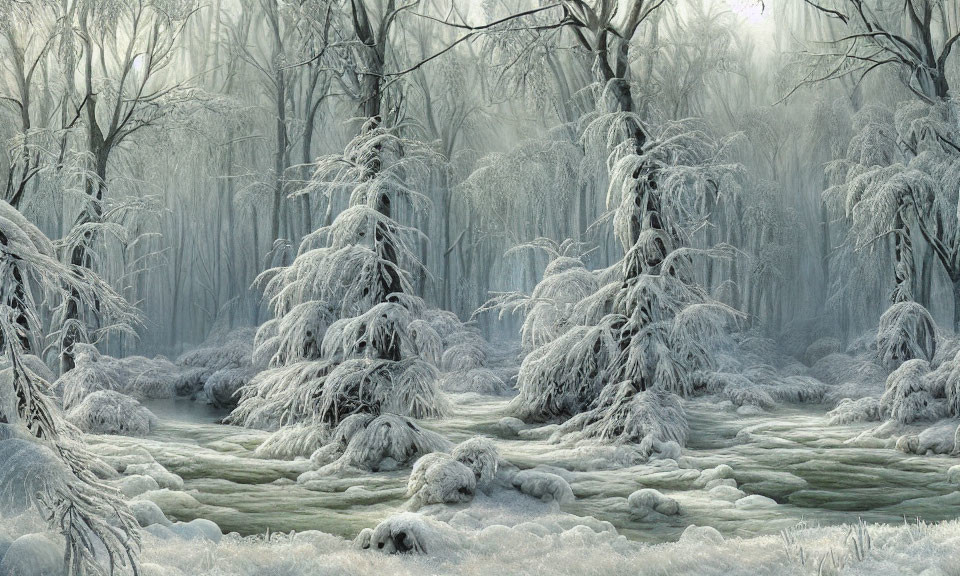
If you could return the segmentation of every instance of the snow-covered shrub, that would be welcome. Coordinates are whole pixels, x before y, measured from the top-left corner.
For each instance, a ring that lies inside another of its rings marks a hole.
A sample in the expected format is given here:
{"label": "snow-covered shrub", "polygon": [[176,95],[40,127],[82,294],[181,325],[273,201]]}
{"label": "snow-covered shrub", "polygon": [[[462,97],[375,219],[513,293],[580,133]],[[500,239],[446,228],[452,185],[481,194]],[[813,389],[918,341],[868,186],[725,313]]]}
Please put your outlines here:
{"label": "snow-covered shrub", "polygon": [[627,500],[630,511],[633,515],[640,518],[644,518],[648,516],[652,513],[658,513],[663,515],[670,516],[679,514],[679,506],[677,501],[664,495],[655,489],[640,489],[630,494]]}
{"label": "snow-covered shrub", "polygon": [[440,375],[440,387],[445,391],[455,393],[474,393],[490,395],[502,395],[508,392],[509,388],[502,378],[490,369],[480,368],[462,372],[450,372]]}
{"label": "snow-covered shrub", "polygon": [[[336,461],[321,469],[320,473],[327,473],[350,467],[368,471],[391,470],[412,464],[420,456],[449,449],[451,443],[435,432],[424,429],[411,420],[395,414],[384,414],[371,419],[368,415],[359,413],[351,418],[344,419],[334,432],[328,446],[320,449],[325,452],[323,456],[328,459],[340,455]],[[301,476],[301,481],[309,480],[313,474],[307,473]]]}
{"label": "snow-covered shrub", "polygon": [[877,355],[881,364],[892,371],[906,361],[913,359],[933,360],[937,346],[937,328],[932,316],[922,305],[911,301],[894,303],[881,317],[877,335]]}
{"label": "snow-covered shrub", "polygon": [[888,378],[886,384],[886,390],[880,400],[880,404],[883,414],[901,423],[908,424],[916,421],[927,420],[935,420],[946,415],[947,409],[945,402],[936,399],[930,390],[929,372],[929,364],[926,360],[918,359],[912,359],[902,363]]}
{"label": "snow-covered shrub", "polygon": [[112,434],[132,436],[143,436],[148,434],[155,421],[153,414],[136,400],[121,393],[109,390],[100,390],[90,394],[81,402],[65,413],[68,420],[84,432],[96,434]]}
{"label": "snow-covered shrub", "polygon": [[567,432],[578,431],[587,437],[593,437],[613,442],[647,444],[651,449],[654,442],[675,442],[681,446],[685,444],[689,428],[681,400],[676,395],[660,390],[638,391],[633,383],[626,381],[617,386],[606,386],[596,401],[596,407],[581,413],[565,422],[560,429]]}
{"label": "snow-covered shrub", "polygon": [[824,337],[816,340],[807,347],[804,355],[804,359],[808,365],[812,365],[822,358],[828,355],[840,352],[842,345],[839,339],[834,337]]}
{"label": "snow-covered shrub", "polygon": [[209,339],[201,346],[183,354],[177,359],[176,363],[181,366],[207,369],[210,374],[222,369],[250,366],[252,362],[253,342],[256,331],[250,328],[238,328],[220,336],[215,336]]}
{"label": "snow-covered shrub", "polygon": [[487,360],[485,351],[481,348],[469,342],[464,342],[449,347],[443,352],[441,364],[442,369],[447,372],[462,371],[467,371],[481,368],[485,366]]}
{"label": "snow-covered shrub", "polygon": [[328,441],[330,435],[328,429],[319,423],[299,422],[300,423],[285,426],[274,432],[253,452],[257,457],[275,459],[293,459],[299,457],[310,457]]}
{"label": "snow-covered shrub", "polygon": [[881,419],[881,407],[879,399],[875,397],[866,397],[854,400],[847,398],[841,400],[837,406],[827,414],[831,425],[841,425],[859,422],[878,421]]}
{"label": "snow-covered shrub", "polygon": [[92,393],[103,390],[117,390],[121,388],[120,376],[110,361],[105,360],[93,346],[82,344],[74,344],[74,357],[75,367],[62,375],[54,385],[54,388],[60,391],[63,409],[68,410],[76,406]]}
{"label": "snow-covered shrub", "polygon": [[454,459],[468,467],[474,474],[478,486],[484,486],[493,481],[497,474],[500,459],[499,452],[494,444],[490,439],[482,437],[474,437],[459,444],[452,450],[451,454]]}
{"label": "snow-covered shrub", "polygon": [[773,398],[765,388],[754,385],[743,387],[726,387],[723,394],[736,406],[744,406],[748,405],[767,410],[774,408],[776,404]]}
{"label": "snow-covered shrub", "polygon": [[466,502],[473,498],[476,487],[476,479],[472,470],[459,461],[446,454],[437,452],[422,456],[415,462],[408,480],[408,494],[411,498],[411,507],[415,509],[432,504],[450,504]]}
{"label": "snow-covered shrub", "polygon": [[830,385],[835,385],[847,382],[853,382],[862,385],[866,388],[874,387],[879,388],[886,379],[889,372],[873,361],[866,359],[857,358],[841,353],[827,355],[816,362],[811,368],[810,375],[820,381]]}

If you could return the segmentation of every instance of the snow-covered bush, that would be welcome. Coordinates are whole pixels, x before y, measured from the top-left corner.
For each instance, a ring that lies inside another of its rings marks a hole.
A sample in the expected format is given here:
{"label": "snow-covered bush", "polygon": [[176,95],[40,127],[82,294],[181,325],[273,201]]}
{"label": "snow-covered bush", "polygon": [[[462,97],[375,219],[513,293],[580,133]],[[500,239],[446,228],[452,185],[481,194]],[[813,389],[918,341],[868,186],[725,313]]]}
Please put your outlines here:
{"label": "snow-covered bush", "polygon": [[454,393],[474,393],[490,395],[502,395],[508,392],[509,388],[502,378],[493,371],[484,367],[463,372],[451,372],[445,373],[440,376],[441,387],[444,391]]}
{"label": "snow-covered bush", "polygon": [[204,395],[209,403],[221,407],[231,407],[236,405],[240,389],[248,384],[256,374],[256,370],[251,366],[237,368],[224,368],[213,373],[205,382],[203,388]]}
{"label": "snow-covered bush", "polygon": [[854,400],[847,398],[841,400],[837,406],[827,414],[831,425],[840,425],[860,422],[877,421],[881,420],[881,407],[879,399],[874,397],[866,397]]}
{"label": "snow-covered bush", "polygon": [[940,419],[948,413],[945,402],[936,398],[931,391],[931,382],[928,377],[930,372],[928,361],[920,359],[912,359],[905,362],[887,378],[886,390],[880,400],[880,407],[884,414],[901,423],[907,424],[917,421]]}
{"label": "snow-covered bush", "polygon": [[[448,450],[451,443],[435,432],[422,428],[410,419],[394,414],[383,414],[374,418],[367,414],[358,413],[341,421],[328,444],[318,451],[322,452],[310,458],[319,464],[337,457],[335,461],[320,469],[321,474],[332,473],[348,467],[370,471],[391,470],[410,465],[422,455]],[[301,483],[314,477],[313,471],[300,476]]]}
{"label": "snow-covered bush", "polygon": [[466,502],[473,498],[477,482],[474,472],[463,463],[446,454],[437,452],[422,456],[415,462],[408,480],[408,494],[411,498],[411,507],[415,509],[432,504],[450,504]]}
{"label": "snow-covered bush", "polygon": [[499,452],[494,444],[490,439],[482,437],[474,437],[463,442],[456,446],[451,453],[452,457],[459,462],[467,466],[474,474],[478,486],[482,487],[493,481],[497,474],[500,459]]}
{"label": "snow-covered bush", "polygon": [[155,422],[153,414],[136,400],[121,393],[109,390],[100,390],[92,393],[66,413],[67,419],[84,432],[96,434],[111,434],[133,436],[146,436]]}
{"label": "snow-covered bush", "polygon": [[881,317],[877,335],[877,352],[880,363],[891,371],[910,359],[932,360],[936,352],[937,342],[937,328],[931,315],[922,305],[911,301],[894,303]]}

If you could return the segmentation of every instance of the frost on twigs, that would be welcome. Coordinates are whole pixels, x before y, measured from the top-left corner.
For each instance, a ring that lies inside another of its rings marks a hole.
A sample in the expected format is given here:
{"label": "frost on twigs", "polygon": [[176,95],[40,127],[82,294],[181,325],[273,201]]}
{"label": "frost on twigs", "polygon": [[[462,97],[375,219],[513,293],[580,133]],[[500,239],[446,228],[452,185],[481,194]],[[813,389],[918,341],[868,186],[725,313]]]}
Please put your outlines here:
{"label": "frost on twigs", "polygon": [[881,317],[877,335],[877,353],[881,364],[892,370],[906,361],[916,359],[932,360],[936,352],[937,342],[937,328],[930,313],[920,304],[910,301],[894,303]]}

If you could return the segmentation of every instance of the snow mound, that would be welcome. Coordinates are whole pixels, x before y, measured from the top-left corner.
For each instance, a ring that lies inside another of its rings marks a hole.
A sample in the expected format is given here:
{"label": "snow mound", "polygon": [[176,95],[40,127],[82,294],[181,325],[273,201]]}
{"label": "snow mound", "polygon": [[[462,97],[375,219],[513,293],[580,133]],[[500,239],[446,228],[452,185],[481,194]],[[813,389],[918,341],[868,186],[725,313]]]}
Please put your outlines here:
{"label": "snow mound", "polygon": [[646,488],[631,493],[627,500],[631,514],[639,518],[644,518],[648,516],[652,513],[656,513],[668,516],[677,515],[680,511],[677,501],[664,495],[657,490]]}
{"label": "snow mound", "polygon": [[96,434],[110,434],[132,436],[144,436],[148,434],[156,421],[155,416],[135,399],[117,392],[108,390],[101,390],[92,393],[80,403],[66,413],[67,419],[84,432]]}
{"label": "snow mound", "polygon": [[705,526],[690,525],[684,530],[679,539],[680,544],[701,545],[720,545],[724,543],[724,539],[721,533],[713,527]]}
{"label": "snow mound", "polygon": [[734,480],[734,484],[736,483],[733,469],[729,465],[721,464],[714,468],[702,470],[695,482],[695,486],[703,488],[712,488],[718,480]]}
{"label": "snow mound", "polygon": [[156,503],[148,500],[135,500],[130,503],[130,510],[141,527],[146,527],[155,524],[166,526],[170,526],[172,524],[166,517]]}
{"label": "snow mound", "polygon": [[473,498],[476,487],[476,479],[472,470],[462,463],[443,453],[432,453],[419,458],[414,465],[408,481],[408,496],[412,497],[411,508],[416,509],[429,504],[450,504],[466,502]]}
{"label": "snow mound", "polygon": [[374,528],[361,531],[354,542],[355,547],[364,550],[372,550],[387,554],[403,554],[434,555],[442,552],[454,550],[458,545],[455,533],[448,525],[412,512],[407,512],[389,518],[383,521]]}
{"label": "snow mound", "polygon": [[561,504],[571,503],[576,499],[568,482],[558,475],[538,470],[523,470],[516,473],[512,480],[513,486],[525,494],[546,501],[555,501]]}
{"label": "snow mound", "polygon": [[757,494],[746,496],[734,502],[737,509],[748,510],[757,510],[773,508],[777,507],[777,502],[770,498]]}
{"label": "snow mound", "polygon": [[478,486],[484,486],[493,481],[497,474],[500,457],[499,452],[494,444],[490,439],[482,437],[474,437],[463,442],[455,447],[451,453],[452,457],[459,462],[465,465],[473,472]]}
{"label": "snow mound", "polygon": [[7,550],[0,561],[0,576],[58,576],[66,574],[62,545],[57,543],[49,535],[36,533],[22,536],[16,539]]}

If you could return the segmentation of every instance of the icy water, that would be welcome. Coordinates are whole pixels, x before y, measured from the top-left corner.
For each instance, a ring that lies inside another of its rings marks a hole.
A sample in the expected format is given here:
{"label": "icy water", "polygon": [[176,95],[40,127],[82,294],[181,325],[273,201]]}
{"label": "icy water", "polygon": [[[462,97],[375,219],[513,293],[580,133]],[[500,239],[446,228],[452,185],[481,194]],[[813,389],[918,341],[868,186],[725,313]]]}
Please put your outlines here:
{"label": "icy water", "polygon": [[[466,395],[454,397],[455,414],[442,421],[425,423],[456,442],[478,434],[494,437],[504,458],[523,468],[541,466],[568,479],[578,500],[563,511],[609,521],[628,538],[654,542],[675,540],[688,524],[711,525],[727,536],[749,536],[775,533],[804,519],[809,524],[855,523],[859,517],[870,522],[938,521],[957,517],[960,496],[947,481],[947,469],[960,460],[942,456],[912,456],[890,449],[855,446],[849,442],[872,425],[828,426],[821,406],[789,407],[745,418],[701,399],[686,402],[692,440],[679,459],[625,467],[617,463],[615,451],[598,447],[572,447],[549,443],[547,432],[524,431],[525,438],[507,437],[496,423],[507,413],[509,399]],[[166,491],[154,498],[167,515],[182,521],[200,517],[216,521],[224,531],[244,534],[314,529],[349,537],[404,508],[407,471],[332,478],[309,490],[295,483],[296,476],[310,468],[307,460],[284,461],[253,458],[253,451],[267,434],[217,423],[225,414],[189,401],[147,402],[161,422],[148,438],[90,437],[94,450],[106,456],[136,457],[144,451],[184,480],[184,491]],[[699,471],[721,464],[731,465],[740,490],[776,499],[776,506],[742,507],[695,486]],[[679,501],[682,514],[646,522],[630,516],[626,496],[644,487],[655,488]]]}

